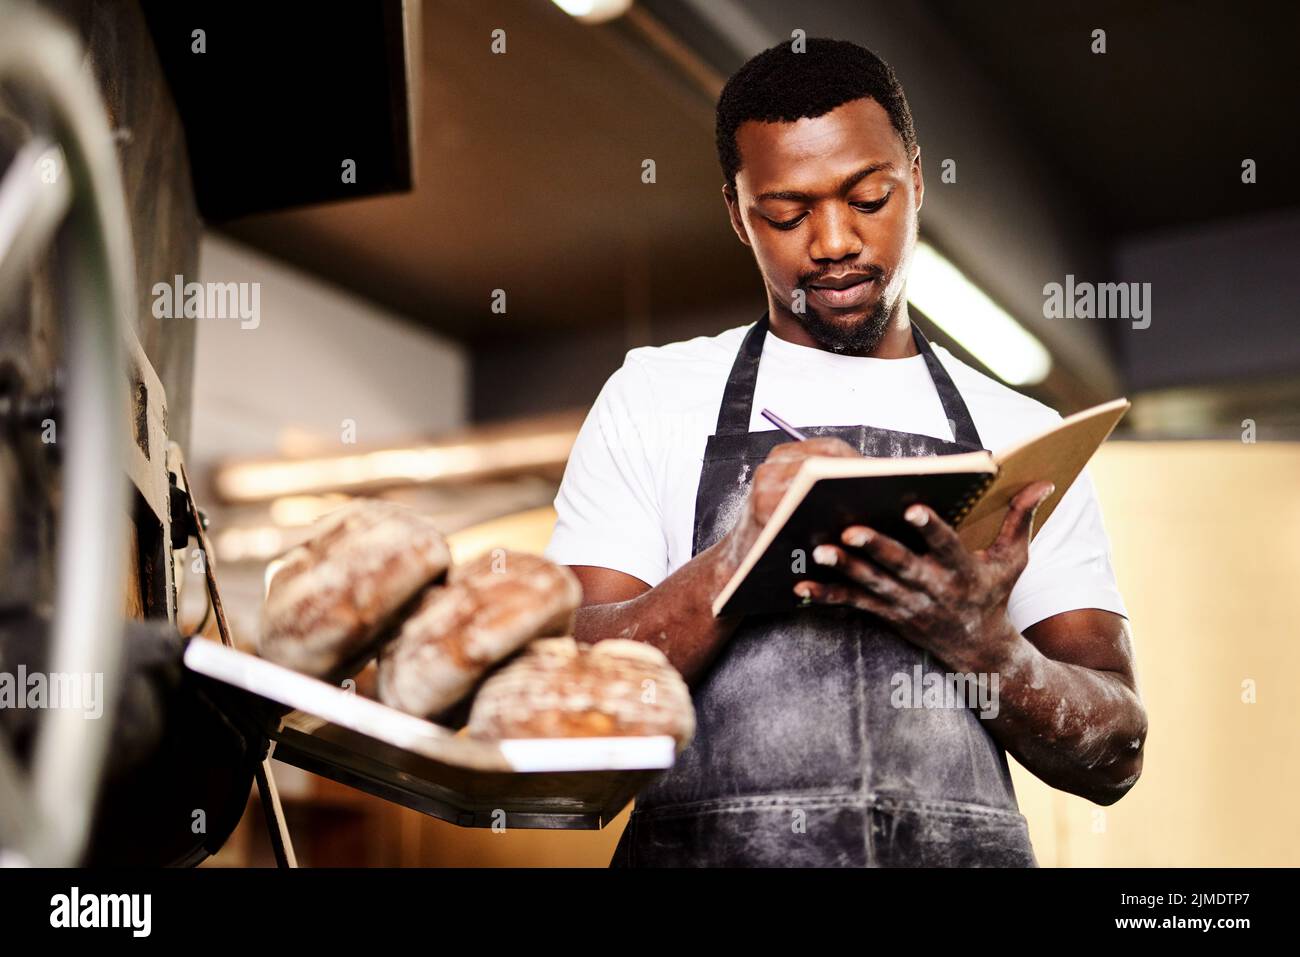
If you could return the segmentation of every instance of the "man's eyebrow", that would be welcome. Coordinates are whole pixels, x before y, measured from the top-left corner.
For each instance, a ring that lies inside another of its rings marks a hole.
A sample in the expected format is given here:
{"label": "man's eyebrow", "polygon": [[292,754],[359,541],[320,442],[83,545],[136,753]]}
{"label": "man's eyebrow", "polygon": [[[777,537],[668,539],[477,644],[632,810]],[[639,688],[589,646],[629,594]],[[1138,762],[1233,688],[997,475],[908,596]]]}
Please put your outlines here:
{"label": "man's eyebrow", "polygon": [[[845,192],[867,177],[877,172],[894,170],[893,164],[888,162],[881,162],[866,167],[850,175],[838,187],[837,192]],[[769,191],[757,195],[754,201],[773,200],[784,200],[798,202],[805,202],[813,197],[809,194],[797,191]]]}

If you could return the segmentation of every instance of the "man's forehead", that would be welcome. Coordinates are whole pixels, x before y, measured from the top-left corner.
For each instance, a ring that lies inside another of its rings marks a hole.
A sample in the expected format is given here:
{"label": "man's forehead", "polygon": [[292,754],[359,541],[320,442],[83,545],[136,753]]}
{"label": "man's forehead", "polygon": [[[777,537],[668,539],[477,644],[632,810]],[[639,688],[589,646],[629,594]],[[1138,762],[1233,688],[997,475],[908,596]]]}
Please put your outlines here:
{"label": "man's forehead", "polygon": [[836,177],[869,166],[886,164],[905,169],[907,160],[902,142],[887,113],[874,99],[862,98],[842,105],[818,117],[802,118],[792,122],[769,122],[747,121],[738,128],[736,136],[742,165],[737,177],[753,194],[773,189],[795,189],[801,181]]}

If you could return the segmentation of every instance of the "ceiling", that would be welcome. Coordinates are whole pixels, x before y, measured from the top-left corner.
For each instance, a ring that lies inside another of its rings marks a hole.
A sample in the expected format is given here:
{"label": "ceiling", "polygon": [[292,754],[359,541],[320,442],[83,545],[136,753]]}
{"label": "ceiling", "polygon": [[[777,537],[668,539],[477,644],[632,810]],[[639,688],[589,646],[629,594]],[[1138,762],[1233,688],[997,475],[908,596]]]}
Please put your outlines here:
{"label": "ceiling", "polygon": [[[1091,0],[1080,2],[926,0],[969,57],[997,86],[1024,131],[1086,197],[1098,230],[1113,237],[1300,205],[1300,177],[1293,175],[1300,153],[1294,120],[1300,113],[1300,59],[1294,50],[1300,35],[1300,4],[1180,0],[1176,3]],[[1241,182],[1242,160],[1256,160],[1259,180],[1248,187]],[[1106,30],[1106,54],[1091,53],[1093,30]]]}
{"label": "ceiling", "polygon": [[[247,217],[222,226],[230,234],[469,345],[629,324],[639,316],[762,308],[761,288],[748,252],[731,234],[720,198],[708,84],[681,66],[691,60],[718,79],[741,61],[726,39],[698,27],[684,0],[642,0],[668,38],[657,46],[623,20],[597,27],[581,25],[546,0],[444,0],[423,5],[414,192]],[[1292,45],[1300,32],[1300,4],[1279,8],[1266,25],[1236,5],[1194,0],[1162,5],[1103,0],[1086,4],[1007,0],[997,4],[924,0],[926,8],[998,87],[1016,125],[1060,169],[1106,239],[1269,209],[1300,206],[1293,122],[1300,83]],[[1239,182],[1242,158],[1258,161],[1260,182],[1248,188]],[[1105,57],[1089,52],[1092,29],[1107,29]],[[494,29],[506,30],[506,54],[493,55],[489,41]],[[493,290],[506,291],[506,315],[491,311]],[[645,159],[656,163],[656,183],[640,179]],[[688,53],[676,61],[663,54],[679,40]]]}

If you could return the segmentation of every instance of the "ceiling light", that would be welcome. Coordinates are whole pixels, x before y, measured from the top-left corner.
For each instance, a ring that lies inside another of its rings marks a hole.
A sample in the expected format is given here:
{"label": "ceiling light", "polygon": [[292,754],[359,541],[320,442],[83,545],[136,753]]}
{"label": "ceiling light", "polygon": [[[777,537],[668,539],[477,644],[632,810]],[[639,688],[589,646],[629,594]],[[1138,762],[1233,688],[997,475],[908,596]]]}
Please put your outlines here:
{"label": "ceiling light", "polygon": [[908,282],[908,301],[997,376],[1010,385],[1031,385],[1044,381],[1051,367],[1051,355],[1042,343],[965,276],[962,272],[927,243],[920,241],[916,246]]}
{"label": "ceiling light", "polygon": [[624,14],[632,6],[632,0],[552,0],[555,4],[567,13],[584,23],[595,24],[606,22]]}

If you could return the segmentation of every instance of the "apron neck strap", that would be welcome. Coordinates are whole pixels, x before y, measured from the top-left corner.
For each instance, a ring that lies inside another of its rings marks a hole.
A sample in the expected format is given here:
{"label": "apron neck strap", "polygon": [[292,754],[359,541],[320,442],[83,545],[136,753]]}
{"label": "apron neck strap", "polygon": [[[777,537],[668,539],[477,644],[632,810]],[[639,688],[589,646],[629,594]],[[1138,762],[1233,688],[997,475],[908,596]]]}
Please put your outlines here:
{"label": "apron neck strap", "polygon": [[[725,388],[715,431],[718,435],[748,433],[759,366],[770,318],[766,311],[747,333],[735,360]],[[951,425],[956,442],[978,450],[983,447],[967,407],[956,386],[917,325],[913,321],[912,330],[914,341],[925,362],[945,414]]]}

